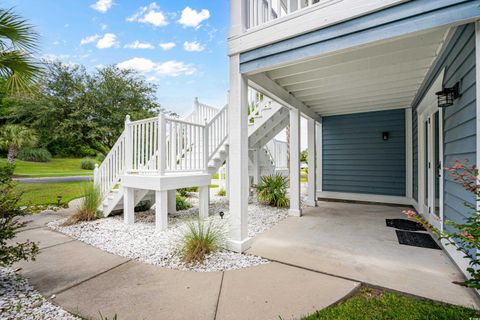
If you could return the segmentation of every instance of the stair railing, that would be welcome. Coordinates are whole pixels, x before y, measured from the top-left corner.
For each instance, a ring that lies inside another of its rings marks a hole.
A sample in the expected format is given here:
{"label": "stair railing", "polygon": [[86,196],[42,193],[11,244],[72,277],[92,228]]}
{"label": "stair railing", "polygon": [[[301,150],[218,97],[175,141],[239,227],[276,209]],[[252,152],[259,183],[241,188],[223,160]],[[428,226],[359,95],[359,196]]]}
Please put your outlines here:
{"label": "stair railing", "polygon": [[194,104],[194,108],[193,112],[186,117],[185,117],[184,121],[196,123],[200,124],[204,124],[206,120],[208,123],[220,110],[216,108],[199,102],[198,98],[195,98]]}
{"label": "stair railing", "polygon": [[210,161],[227,139],[228,135],[228,105],[225,105],[206,125],[208,137],[208,155],[207,162]]}

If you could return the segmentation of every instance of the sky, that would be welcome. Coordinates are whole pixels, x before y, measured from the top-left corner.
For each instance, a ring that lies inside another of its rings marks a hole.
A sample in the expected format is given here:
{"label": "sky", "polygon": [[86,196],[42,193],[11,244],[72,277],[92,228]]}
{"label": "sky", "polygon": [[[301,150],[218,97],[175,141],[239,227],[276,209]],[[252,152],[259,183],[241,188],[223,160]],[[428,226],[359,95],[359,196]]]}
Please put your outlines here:
{"label": "sky", "polygon": [[225,104],[228,87],[227,37],[229,14],[229,0],[161,0],[155,1],[133,0],[4,0],[2,7],[13,7],[16,12],[33,24],[40,35],[41,42],[39,56],[43,59],[51,60],[58,59],[66,63],[85,65],[91,71],[99,67],[115,64],[123,68],[132,68],[143,74],[147,80],[158,85],[158,102],[167,109],[183,115],[189,112],[193,107],[194,98],[198,97],[201,102],[220,107]]}

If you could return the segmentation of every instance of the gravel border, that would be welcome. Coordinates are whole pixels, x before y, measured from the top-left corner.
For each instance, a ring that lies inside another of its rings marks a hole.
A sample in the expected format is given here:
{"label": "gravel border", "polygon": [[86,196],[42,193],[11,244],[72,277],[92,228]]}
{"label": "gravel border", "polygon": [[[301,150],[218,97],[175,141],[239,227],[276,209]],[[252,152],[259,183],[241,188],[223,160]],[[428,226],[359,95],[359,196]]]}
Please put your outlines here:
{"label": "gravel border", "polygon": [[30,320],[80,320],[82,319],[71,314],[50,302],[31,286],[28,281],[15,273],[12,268],[0,268],[0,320],[17,320],[21,319]]}
{"label": "gravel border", "polygon": [[[257,256],[246,254],[241,254],[226,250],[219,250],[206,257],[205,261],[200,264],[186,264],[182,262],[179,253],[179,244],[188,220],[197,219],[198,215],[198,193],[191,193],[188,201],[192,204],[192,208],[179,212],[175,215],[168,215],[169,226],[168,230],[161,232],[156,231],[154,223],[155,215],[153,210],[135,213],[135,225],[124,225],[122,216],[115,216],[90,222],[84,222],[71,226],[62,226],[64,219],[55,221],[48,224],[50,228],[108,252],[124,257],[151,264],[172,269],[202,272],[211,272],[231,270],[255,266],[268,263],[268,260]],[[270,229],[288,216],[288,209],[281,209],[263,205],[251,200],[249,204],[249,237],[253,237]],[[209,220],[226,230],[229,213],[227,198],[216,196],[217,189],[211,189],[211,198],[209,210]],[[224,212],[224,219],[220,218],[219,212]]]}

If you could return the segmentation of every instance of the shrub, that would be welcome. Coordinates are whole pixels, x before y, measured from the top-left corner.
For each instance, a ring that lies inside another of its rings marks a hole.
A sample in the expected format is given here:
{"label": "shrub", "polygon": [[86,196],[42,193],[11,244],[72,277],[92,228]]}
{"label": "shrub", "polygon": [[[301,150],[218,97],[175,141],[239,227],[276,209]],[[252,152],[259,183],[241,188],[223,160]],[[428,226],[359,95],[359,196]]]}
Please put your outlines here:
{"label": "shrub", "polygon": [[176,210],[181,211],[181,210],[185,210],[191,208],[191,204],[187,201],[186,197],[185,197],[180,194],[176,194]]}
{"label": "shrub", "polygon": [[81,165],[81,169],[90,170],[91,170],[95,169],[95,165],[96,163],[93,159],[87,158],[83,159],[82,158]]}
{"label": "shrub", "polygon": [[286,192],[288,183],[288,179],[281,175],[277,174],[276,175],[264,176],[262,178],[262,182],[256,186],[258,200],[266,204],[280,208],[289,206],[289,200],[286,195]]}
{"label": "shrub", "polygon": [[205,256],[220,248],[223,244],[225,237],[224,230],[220,225],[216,225],[213,221],[207,222],[200,220],[196,220],[187,222],[187,226],[182,239],[181,258],[186,263],[196,263],[204,261]]}
{"label": "shrub", "polygon": [[198,187],[191,187],[187,188],[182,188],[177,190],[177,191],[180,195],[184,197],[188,197],[190,192],[198,192]]}
{"label": "shrub", "polygon": [[67,219],[64,224],[66,226],[75,224],[82,221],[90,221],[94,220],[98,218],[98,208],[102,200],[102,195],[99,188],[93,184],[89,184],[84,191],[84,195],[81,206],[76,210],[74,214]]}
{"label": "shrub", "polygon": [[226,190],[222,188],[218,191],[217,195],[220,196],[226,196]]}
{"label": "shrub", "polygon": [[6,267],[10,266],[14,263],[23,260],[34,260],[39,251],[38,245],[28,240],[24,242],[20,243],[13,241],[19,229],[25,226],[28,222],[20,222],[18,218],[29,214],[18,205],[22,194],[14,189],[15,184],[12,181],[14,166],[10,165],[0,167],[0,267]]}
{"label": "shrub", "polygon": [[52,157],[51,153],[47,150],[43,148],[33,148],[27,147],[22,149],[19,153],[17,158],[24,161],[39,162],[48,162],[50,161]]}
{"label": "shrub", "polygon": [[98,163],[102,163],[105,159],[105,155],[101,153],[98,153],[95,158],[95,159]]}

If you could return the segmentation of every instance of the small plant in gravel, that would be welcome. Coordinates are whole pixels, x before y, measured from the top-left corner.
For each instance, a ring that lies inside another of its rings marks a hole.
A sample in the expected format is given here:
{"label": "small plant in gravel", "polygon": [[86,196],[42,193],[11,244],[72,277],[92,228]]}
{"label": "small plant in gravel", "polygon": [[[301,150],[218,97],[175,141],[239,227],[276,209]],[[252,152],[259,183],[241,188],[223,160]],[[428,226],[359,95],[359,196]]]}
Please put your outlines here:
{"label": "small plant in gravel", "polygon": [[277,174],[276,175],[264,176],[263,175],[261,183],[255,186],[257,193],[257,197],[260,202],[273,206],[277,207],[282,208],[289,206],[289,200],[286,194],[287,193],[288,179],[281,175]]}
{"label": "small plant in gravel", "polygon": [[219,249],[223,245],[225,237],[224,228],[211,220],[207,222],[202,220],[195,220],[186,222],[186,229],[182,238],[182,247],[180,252],[183,263],[201,263],[207,255]]}
{"label": "small plant in gravel", "polygon": [[192,207],[190,203],[187,201],[186,197],[185,197],[180,194],[176,194],[176,210],[180,211],[188,209]]}
{"label": "small plant in gravel", "polygon": [[226,190],[222,188],[217,192],[218,197],[219,196],[226,196]]}
{"label": "small plant in gravel", "polygon": [[177,191],[181,196],[185,197],[189,197],[191,192],[198,192],[198,187],[191,187],[187,188],[182,188],[177,190]]}
{"label": "small plant in gravel", "polygon": [[22,194],[14,189],[15,185],[12,180],[14,168],[13,164],[0,167],[0,266],[3,267],[9,266],[16,262],[23,260],[34,260],[39,251],[38,245],[28,240],[24,242],[12,244],[17,232],[22,228],[26,226],[27,222],[20,222],[19,218],[29,214],[18,205],[21,198]]}
{"label": "small plant in gravel", "polygon": [[98,218],[98,208],[101,202],[102,198],[101,192],[99,188],[93,184],[89,184],[84,191],[84,195],[81,206],[76,210],[74,214],[67,219],[64,224],[66,226],[75,224],[82,221],[90,221],[94,220]]}
{"label": "small plant in gravel", "polygon": [[[480,209],[474,204],[465,202],[464,204],[470,212],[465,213],[467,218],[460,222],[445,220],[446,230],[442,231],[436,228],[421,216],[411,209],[404,211],[404,214],[420,223],[426,228],[438,236],[440,240],[444,240],[447,245],[451,245],[465,257],[469,262],[469,266],[466,270],[470,274],[470,278],[464,284],[470,288],[480,289],[480,258],[477,253],[480,249]],[[474,195],[473,202],[479,203],[480,199],[480,186],[479,173],[476,164],[469,166],[467,160],[461,161],[457,160],[453,166],[449,168],[445,168],[450,174],[454,181],[460,184],[467,191]]]}

